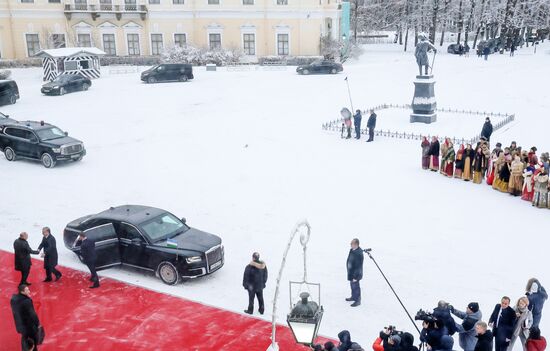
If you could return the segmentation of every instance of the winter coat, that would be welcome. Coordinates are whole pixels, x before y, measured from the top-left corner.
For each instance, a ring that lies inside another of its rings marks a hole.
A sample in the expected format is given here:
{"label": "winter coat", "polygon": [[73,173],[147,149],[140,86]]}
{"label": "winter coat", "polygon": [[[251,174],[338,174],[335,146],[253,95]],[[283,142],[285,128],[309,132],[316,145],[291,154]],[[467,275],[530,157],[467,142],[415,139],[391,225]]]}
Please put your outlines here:
{"label": "winter coat", "polygon": [[461,324],[456,323],[455,325],[456,329],[459,334],[459,344],[462,349],[466,351],[474,351],[477,341],[477,334],[475,330],[475,324],[482,319],[482,313],[478,310],[477,312],[469,314],[455,309],[453,311],[454,315],[463,320]]}
{"label": "winter coat", "polygon": [[441,344],[439,350],[444,351],[452,351],[453,349],[454,341],[451,335],[443,335],[441,339]]}
{"label": "winter coat", "polygon": [[24,271],[29,270],[32,264],[30,254],[38,254],[40,251],[35,251],[31,249],[26,239],[19,238],[15,240],[13,245],[15,254],[14,256],[15,262],[15,270],[20,271]]}
{"label": "winter coat", "polygon": [[455,162],[455,168],[458,169],[462,170],[464,167],[464,150],[459,150],[456,155]]}
{"label": "winter coat", "polygon": [[430,142],[426,140],[423,140],[421,144],[422,152],[422,156],[425,157],[429,157],[430,146]]}
{"label": "winter coat", "polygon": [[95,265],[96,259],[97,258],[95,248],[95,242],[90,239],[86,239],[81,241],[80,248],[80,252],[82,257],[85,264],[94,265]]}
{"label": "winter coat", "polygon": [[433,50],[435,53],[437,50],[433,44],[432,44],[427,40],[423,40],[419,42],[418,42],[415,49],[415,54],[416,60],[418,65],[429,66],[429,61],[427,53],[428,50]]}
{"label": "winter coat", "polygon": [[43,238],[41,243],[37,249],[39,251],[44,248],[44,268],[48,268],[55,267],[58,263],[58,255],[56,245],[56,241],[53,235],[49,234],[48,236]]}
{"label": "winter coat", "polygon": [[527,351],[545,351],[547,344],[545,338],[541,336],[540,339],[528,339],[526,343],[526,347]]}
{"label": "winter coat", "polygon": [[529,330],[533,323],[533,316],[531,311],[527,308],[522,312],[516,307],[515,312],[521,315],[517,317],[513,333],[513,337],[518,337],[522,332],[526,339],[530,336],[529,335],[530,331]]}
{"label": "winter coat", "polygon": [[493,132],[493,127],[491,122],[490,121],[486,121],[483,126],[482,129],[480,136],[483,137],[484,137],[488,140],[486,141],[490,141],[490,138]]}
{"label": "winter coat", "polygon": [[39,320],[34,308],[32,300],[27,296],[19,293],[13,295],[10,302],[13,315],[17,333],[27,336],[32,336],[36,334],[38,330],[38,326],[40,325]]}
{"label": "winter coat", "polygon": [[439,350],[441,346],[441,339],[443,336],[443,332],[441,329],[433,328],[423,328],[421,332],[420,339],[420,341],[425,342],[433,349],[431,350]]}
{"label": "winter coat", "polygon": [[360,127],[361,124],[362,116],[361,112],[356,113],[353,117],[354,119],[354,124],[356,127]]}
{"label": "winter coat", "polygon": [[510,166],[507,164],[509,163],[504,163],[501,168],[499,174],[499,179],[500,179],[506,183],[508,183],[510,178]]}
{"label": "winter coat", "polygon": [[372,113],[369,117],[367,123],[367,127],[370,129],[374,129],[376,126],[376,120],[377,116],[376,113]]}
{"label": "winter coat", "polygon": [[356,280],[358,281],[362,279],[363,273],[363,263],[364,259],[363,250],[359,247],[356,249],[350,249],[349,254],[347,260],[347,275],[348,281]]}
{"label": "winter coat", "polygon": [[444,324],[447,329],[447,333],[450,335],[454,335],[455,331],[456,333],[455,323],[451,315],[450,309],[448,308],[437,307],[433,309],[433,315],[437,320],[441,320]]}
{"label": "winter coat", "polygon": [[535,181],[535,192],[547,193],[548,191],[548,186],[549,176],[546,174],[539,173],[534,177]]}
{"label": "winter coat", "polygon": [[487,168],[487,160],[483,154],[484,153],[480,153],[476,152],[473,159],[473,170],[477,172],[481,172],[482,170]]}
{"label": "winter coat", "polygon": [[268,278],[268,271],[265,263],[260,261],[251,261],[246,267],[244,271],[243,278],[243,285],[244,289],[253,291],[257,292],[261,291],[266,287],[266,283]]}
{"label": "winter coat", "polygon": [[487,331],[483,334],[475,336],[477,337],[477,343],[476,343],[474,351],[492,351],[493,349],[493,333],[489,330],[485,330]]}
{"label": "winter coat", "polygon": [[417,347],[415,346],[414,345],[414,337],[411,333],[407,332],[403,332],[400,336],[401,336],[401,342],[399,346],[399,351],[419,351]]}
{"label": "winter coat", "polygon": [[449,145],[446,153],[443,158],[443,161],[445,161],[449,163],[453,163],[455,159],[455,151],[452,145],[453,144]]}
{"label": "winter coat", "polygon": [[488,55],[490,54],[490,50],[488,46],[486,46],[483,50],[483,55]]}
{"label": "winter coat", "polygon": [[440,145],[438,140],[434,141],[432,141],[430,145],[429,155],[432,156],[439,156],[440,149]]}
{"label": "winter coat", "polygon": [[[500,329],[499,335],[505,335],[507,339],[511,339],[514,329],[515,322],[516,320],[516,316],[515,312],[513,308],[509,306],[501,312],[501,305],[497,303],[489,320],[489,323],[493,323],[493,333],[496,329]],[[500,324],[496,325],[498,318]],[[500,320],[498,317],[500,312],[501,313]]]}
{"label": "winter coat", "polygon": [[[529,300],[529,309],[532,311],[533,315],[541,315],[542,311],[545,301],[548,299],[548,295],[545,289],[538,280],[534,279],[528,286],[528,291],[526,294]],[[531,287],[533,282],[536,282],[538,286],[537,292],[531,293]]]}

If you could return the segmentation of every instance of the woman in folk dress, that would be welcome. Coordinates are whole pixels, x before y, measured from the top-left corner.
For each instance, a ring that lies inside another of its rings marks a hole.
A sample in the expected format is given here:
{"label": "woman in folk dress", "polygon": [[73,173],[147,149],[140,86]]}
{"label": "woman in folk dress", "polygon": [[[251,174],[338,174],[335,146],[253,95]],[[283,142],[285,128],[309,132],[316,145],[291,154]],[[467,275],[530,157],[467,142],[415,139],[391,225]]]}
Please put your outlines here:
{"label": "woman in folk dress", "polygon": [[465,181],[470,181],[472,178],[472,165],[475,154],[474,150],[472,149],[471,144],[467,144],[465,149],[463,159],[464,157],[464,166],[463,170],[462,179]]}
{"label": "woman in folk dress", "polygon": [[464,151],[464,146],[465,145],[461,144],[459,149],[456,154],[455,161],[455,168],[454,177],[457,178],[461,179],[464,165],[464,159],[463,161]]}
{"label": "woman in folk dress", "polygon": [[501,152],[498,157],[497,160],[494,165],[494,178],[493,183],[492,185],[493,189],[498,190],[498,186],[500,182],[500,172],[502,168],[505,164],[505,157],[503,152]]}
{"label": "woman in folk dress", "polygon": [[449,177],[453,178],[453,168],[455,157],[454,145],[453,144],[449,139],[448,141],[447,148],[447,152],[444,158],[444,165],[445,163],[444,169],[445,173],[443,174]]}
{"label": "woman in folk dress", "polygon": [[481,184],[483,178],[483,174],[485,170],[487,165],[486,162],[487,162],[481,146],[478,146],[474,157],[473,170],[473,183],[480,184]]}
{"label": "woman in folk dress", "polygon": [[540,172],[535,176],[535,187],[534,192],[533,201],[532,205],[541,208],[548,208],[548,184],[549,178],[544,168],[540,168]]}
{"label": "woman in folk dress", "polygon": [[505,156],[505,162],[501,169],[499,173],[499,178],[497,186],[497,189],[502,192],[508,192],[508,186],[510,178],[511,162],[507,161]]}
{"label": "woman in folk dress", "polygon": [[439,157],[440,147],[439,142],[436,136],[432,136],[432,141],[430,145],[430,149],[429,153],[430,157],[430,170],[435,172],[439,170]]}
{"label": "woman in folk dress", "polygon": [[533,200],[534,190],[534,175],[533,177],[534,168],[530,166],[526,168],[525,169],[522,176],[524,178],[522,190],[522,195],[521,199],[527,201],[531,201]]}
{"label": "woman in folk dress", "polygon": [[430,152],[430,143],[427,138],[428,137],[423,137],[423,140],[421,144],[422,152],[422,168],[426,170],[429,169],[430,159],[429,150]]}
{"label": "woman in folk dress", "polygon": [[515,155],[512,163],[511,164],[511,171],[510,180],[508,188],[509,193],[514,196],[518,196],[522,194],[523,182],[523,175],[524,165],[521,160],[519,155]]}

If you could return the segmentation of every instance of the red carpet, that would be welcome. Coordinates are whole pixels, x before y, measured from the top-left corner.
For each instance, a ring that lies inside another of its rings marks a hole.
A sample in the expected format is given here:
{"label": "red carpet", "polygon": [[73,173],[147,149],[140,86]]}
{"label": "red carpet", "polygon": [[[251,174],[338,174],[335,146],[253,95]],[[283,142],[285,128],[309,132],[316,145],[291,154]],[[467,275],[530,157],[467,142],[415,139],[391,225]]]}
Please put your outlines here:
{"label": "red carpet", "polygon": [[[63,275],[60,281],[53,283],[43,283],[44,272],[42,261],[34,260],[29,281],[36,312],[46,331],[46,339],[40,351],[74,350],[78,351],[93,350],[117,351],[136,350],[179,350],[192,351],[222,350],[265,351],[270,343],[271,324],[265,321],[149,290],[102,277],[100,289],[89,289],[88,275],[72,269],[58,266]],[[16,333],[9,301],[20,279],[20,273],[14,271],[13,254],[0,250],[0,351],[20,351],[20,335]],[[309,349],[295,344],[291,331],[287,327],[279,326],[277,330],[277,338],[281,351]]]}

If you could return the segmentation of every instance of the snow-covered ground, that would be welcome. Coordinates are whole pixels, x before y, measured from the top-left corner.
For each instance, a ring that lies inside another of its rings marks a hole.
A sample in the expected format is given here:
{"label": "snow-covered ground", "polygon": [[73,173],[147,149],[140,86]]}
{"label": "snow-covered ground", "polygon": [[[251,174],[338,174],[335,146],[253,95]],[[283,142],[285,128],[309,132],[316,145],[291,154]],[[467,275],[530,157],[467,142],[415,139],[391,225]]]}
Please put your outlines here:
{"label": "snow-covered ground", "polygon": [[[495,191],[491,187],[454,180],[420,169],[420,142],[378,138],[372,143],[341,139],[337,133],[322,132],[321,123],[338,118],[340,109],[349,103],[344,77],[348,76],[355,109],[386,103],[411,103],[416,65],[411,52],[403,53],[398,46],[369,46],[360,60],[344,64],[344,74],[321,76],[298,76],[291,67],[285,71],[208,71],[196,67],[194,82],[142,85],[138,74],[104,75],[86,92],[51,98],[40,94],[41,73],[39,69],[12,70],[23,97],[14,105],[0,107],[0,111],[18,119],[47,120],[85,142],[88,153],[81,163],[62,165],[49,170],[34,162],[20,161],[10,164],[0,155],[0,248],[12,251],[12,243],[20,231],[29,231],[31,247],[39,245],[41,227],[48,224],[59,241],[60,264],[84,270],[84,266],[62,244],[62,231],[66,223],[78,217],[121,204],[145,204],[160,207],[187,218],[189,225],[221,235],[226,248],[226,265],[213,275],[170,288],[151,276],[127,269],[108,269],[100,274],[238,312],[246,308],[247,296],[242,287],[242,272],[253,251],[260,251],[271,272],[265,293],[268,313],[261,318],[270,319],[275,280],[290,231],[298,220],[306,218],[313,227],[308,252],[308,278],[322,284],[322,300],[325,311],[320,333],[334,338],[341,329],[348,329],[367,350],[381,328],[389,323],[405,331],[414,329],[373,263],[365,257],[362,306],[352,309],[343,299],[350,295],[345,264],[351,238],[360,237],[363,247],[373,247],[373,254],[411,313],[421,308],[434,308],[439,299],[446,299],[460,309],[477,300],[486,319],[502,295],[509,295],[514,302],[522,295],[528,278],[537,277],[550,289],[548,249],[550,210],[533,209],[529,203]],[[530,48],[517,51],[515,57],[492,55],[486,63],[472,54],[469,58],[439,54],[434,71],[439,106],[514,113],[517,119],[492,139],[507,145],[514,139],[525,148],[536,145],[540,152],[550,150],[549,128],[550,94],[548,87],[550,46],[544,42],[534,55]],[[289,302],[287,281],[301,279],[301,247],[296,239],[287,262],[279,304],[279,322],[283,323]],[[543,332],[550,330],[550,316],[546,312],[541,325]],[[385,128],[383,110],[378,117],[378,128]],[[43,274],[36,265],[31,274]],[[401,123],[408,127],[408,114]],[[474,128],[481,130],[482,118]]]}

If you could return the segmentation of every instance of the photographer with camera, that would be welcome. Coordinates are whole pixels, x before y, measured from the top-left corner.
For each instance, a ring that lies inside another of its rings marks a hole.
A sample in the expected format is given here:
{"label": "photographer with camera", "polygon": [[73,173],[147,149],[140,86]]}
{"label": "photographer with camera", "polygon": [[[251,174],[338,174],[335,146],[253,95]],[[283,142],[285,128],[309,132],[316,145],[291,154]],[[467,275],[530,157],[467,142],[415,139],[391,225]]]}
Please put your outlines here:
{"label": "photographer with camera", "polygon": [[455,323],[456,330],[459,334],[459,344],[461,348],[465,351],[474,351],[477,342],[475,326],[476,323],[481,320],[482,314],[479,308],[479,304],[476,302],[472,302],[468,304],[465,312],[460,311],[456,309],[451,305],[448,305],[453,315],[463,320],[461,324]]}
{"label": "photographer with camera", "polygon": [[443,321],[446,330],[442,330],[444,335],[454,335],[456,331],[455,322],[451,315],[451,311],[449,303],[443,300],[440,300],[437,307],[433,311],[433,317],[437,320]]}
{"label": "photographer with camera", "polygon": [[395,326],[389,326],[384,328],[380,333],[378,337],[373,344],[373,351],[401,351],[400,345],[401,343],[401,336],[402,332],[396,330]]}
{"label": "photographer with camera", "polygon": [[339,341],[340,339],[340,344],[336,350],[339,351],[363,351],[362,347],[358,344],[356,342],[352,342],[350,332],[346,330],[342,330],[338,335]]}
{"label": "photographer with camera", "polygon": [[427,343],[427,350],[440,350],[442,345],[441,340],[444,335],[444,329],[445,327],[443,321],[435,319],[433,315],[420,310],[415,319],[422,319],[423,323],[422,324],[423,328],[420,334],[420,341]]}

